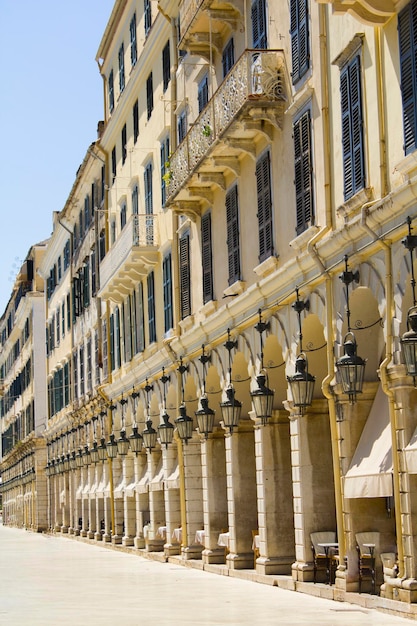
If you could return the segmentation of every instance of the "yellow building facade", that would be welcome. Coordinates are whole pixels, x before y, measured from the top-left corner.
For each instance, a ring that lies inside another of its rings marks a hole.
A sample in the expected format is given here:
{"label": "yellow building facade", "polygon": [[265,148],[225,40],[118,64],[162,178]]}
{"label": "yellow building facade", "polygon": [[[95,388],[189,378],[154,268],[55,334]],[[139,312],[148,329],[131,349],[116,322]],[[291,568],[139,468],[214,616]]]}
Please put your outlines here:
{"label": "yellow building facade", "polygon": [[332,583],[332,598],[345,599],[348,592],[378,593],[394,611],[397,600],[409,605],[417,600],[415,506],[416,446],[415,253],[417,109],[416,26],[417,2],[332,2],[305,0],[278,3],[267,0],[159,0],[117,0],[96,55],[104,86],[104,118],[97,141],[89,148],[64,210],[58,214],[41,270],[47,282],[69,242],[69,263],[52,290],[46,285],[46,327],[56,329],[59,309],[61,340],[50,345],[47,360],[50,406],[47,432],[49,528],[184,560],[198,560],[206,570],[223,563],[229,572],[252,569],[258,577],[286,575],[286,586],[304,590],[317,581]]}

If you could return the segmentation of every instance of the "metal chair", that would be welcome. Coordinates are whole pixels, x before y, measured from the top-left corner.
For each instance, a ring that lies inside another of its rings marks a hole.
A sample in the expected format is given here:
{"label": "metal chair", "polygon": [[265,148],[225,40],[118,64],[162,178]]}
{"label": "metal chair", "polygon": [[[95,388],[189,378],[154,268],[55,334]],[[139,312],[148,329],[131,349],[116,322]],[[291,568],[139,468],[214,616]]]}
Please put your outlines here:
{"label": "metal chair", "polygon": [[376,555],[379,554],[380,533],[378,532],[369,531],[356,534],[357,549],[358,557],[359,587],[359,593],[362,593],[362,584],[364,580],[371,580],[371,585],[372,593],[375,594],[376,580],[375,566],[376,560]]}
{"label": "metal chair", "polygon": [[313,579],[315,584],[317,581],[317,573],[319,570],[326,571],[327,577],[327,582],[331,583],[333,568],[336,569],[338,561],[335,557],[336,557],[334,550],[325,552],[327,551],[318,544],[332,543],[336,543],[336,531],[318,531],[310,534],[312,553],[313,551]]}

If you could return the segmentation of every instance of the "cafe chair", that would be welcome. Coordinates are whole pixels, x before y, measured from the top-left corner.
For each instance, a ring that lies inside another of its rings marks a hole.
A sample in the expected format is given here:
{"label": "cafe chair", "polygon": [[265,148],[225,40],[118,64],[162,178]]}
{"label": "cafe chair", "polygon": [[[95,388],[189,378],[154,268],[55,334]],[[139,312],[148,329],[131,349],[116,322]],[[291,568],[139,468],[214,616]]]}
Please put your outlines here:
{"label": "cafe chair", "polygon": [[336,543],[336,532],[332,531],[320,531],[318,532],[314,532],[310,534],[312,552],[313,554],[313,579],[315,584],[317,581],[317,572],[320,570],[325,572],[329,571],[331,579],[333,565],[336,570],[338,562],[334,553],[334,550],[330,551],[328,555],[326,555],[324,548],[318,545],[324,543]]}
{"label": "cafe chair", "polygon": [[372,593],[375,594],[376,578],[375,570],[376,556],[379,552],[380,534],[381,533],[369,531],[356,534],[357,549],[358,557],[359,589],[360,594],[362,591],[362,584],[364,580],[371,580],[371,585]]}
{"label": "cafe chair", "polygon": [[260,556],[260,552],[259,547],[256,546],[256,541],[255,536],[256,538],[259,534],[259,530],[252,530],[252,546],[254,557],[254,569],[256,569],[256,561],[259,556]]}

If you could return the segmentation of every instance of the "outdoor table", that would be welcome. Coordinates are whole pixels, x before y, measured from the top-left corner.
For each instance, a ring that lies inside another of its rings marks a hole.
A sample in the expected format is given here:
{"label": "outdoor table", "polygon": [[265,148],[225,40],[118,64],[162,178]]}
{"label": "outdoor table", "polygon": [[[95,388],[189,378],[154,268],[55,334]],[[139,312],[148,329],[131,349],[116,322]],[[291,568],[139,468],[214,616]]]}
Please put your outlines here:
{"label": "outdoor table", "polygon": [[334,550],[338,550],[339,544],[336,542],[330,542],[328,543],[318,543],[318,546],[322,547],[324,550],[326,558],[326,572],[327,584],[332,585],[331,556],[331,552]]}
{"label": "outdoor table", "polygon": [[174,539],[177,543],[181,543],[182,539],[182,528],[180,527],[174,529],[172,535],[172,539]]}
{"label": "outdoor table", "polygon": [[203,530],[197,530],[195,536],[195,543],[198,543],[204,545],[205,533],[205,531]]}
{"label": "outdoor table", "polygon": [[231,532],[223,532],[225,533],[220,533],[218,539],[218,545],[226,548],[229,549],[230,533]]}

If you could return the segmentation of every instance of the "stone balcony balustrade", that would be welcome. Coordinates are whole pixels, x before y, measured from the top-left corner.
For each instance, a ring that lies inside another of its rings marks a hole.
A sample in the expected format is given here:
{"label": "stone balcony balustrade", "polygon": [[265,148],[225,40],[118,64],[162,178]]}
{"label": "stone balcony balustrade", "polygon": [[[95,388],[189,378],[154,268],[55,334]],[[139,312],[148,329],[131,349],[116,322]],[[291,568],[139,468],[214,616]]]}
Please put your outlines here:
{"label": "stone balcony balustrade", "polygon": [[109,299],[118,302],[122,301],[137,283],[142,278],[148,274],[158,261],[159,239],[158,216],[151,214],[134,214],[127,222],[120,235],[112,247],[107,253],[100,265],[100,287],[99,296],[105,299]]}
{"label": "stone balcony balustrade", "polygon": [[[238,60],[188,131],[184,139],[170,158],[167,197],[167,204],[188,199],[193,195],[203,195],[210,190],[212,184],[221,186],[226,166],[238,173],[238,158],[244,151],[255,157],[257,136],[260,133],[272,136],[273,128],[281,128],[286,104],[288,79],[283,50],[246,50]],[[198,186],[199,192],[194,193]]]}

